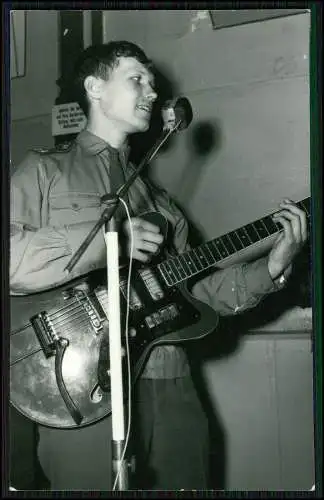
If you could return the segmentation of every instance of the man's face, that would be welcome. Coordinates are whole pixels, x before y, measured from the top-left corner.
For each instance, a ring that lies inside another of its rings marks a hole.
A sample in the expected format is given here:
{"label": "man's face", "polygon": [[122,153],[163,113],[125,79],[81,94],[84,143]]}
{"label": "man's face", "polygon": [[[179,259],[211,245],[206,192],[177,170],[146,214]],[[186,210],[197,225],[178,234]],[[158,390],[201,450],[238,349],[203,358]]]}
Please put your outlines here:
{"label": "man's face", "polygon": [[142,64],[134,58],[130,57],[120,57],[117,65],[111,72],[107,81],[102,82],[99,104],[99,108],[102,114],[121,131],[128,134],[136,132],[145,131],[149,128],[153,102],[157,99],[157,93],[153,90],[154,80],[152,73]]}

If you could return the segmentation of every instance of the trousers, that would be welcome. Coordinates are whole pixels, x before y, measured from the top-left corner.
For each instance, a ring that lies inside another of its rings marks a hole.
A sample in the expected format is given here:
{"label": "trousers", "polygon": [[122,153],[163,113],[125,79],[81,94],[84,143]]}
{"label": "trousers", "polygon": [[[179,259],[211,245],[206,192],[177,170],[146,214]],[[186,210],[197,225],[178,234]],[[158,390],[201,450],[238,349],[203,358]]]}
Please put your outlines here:
{"label": "trousers", "polygon": [[[130,489],[165,490],[196,489],[208,489],[209,449],[209,436],[208,421],[190,376],[173,379],[141,379],[137,381],[132,412],[132,420],[130,448],[135,455],[136,465],[136,472],[130,483]],[[111,441],[112,437],[111,417],[106,418],[90,426],[77,429],[56,429],[39,426],[38,458],[41,466],[51,485],[50,490],[87,490],[112,491]]]}

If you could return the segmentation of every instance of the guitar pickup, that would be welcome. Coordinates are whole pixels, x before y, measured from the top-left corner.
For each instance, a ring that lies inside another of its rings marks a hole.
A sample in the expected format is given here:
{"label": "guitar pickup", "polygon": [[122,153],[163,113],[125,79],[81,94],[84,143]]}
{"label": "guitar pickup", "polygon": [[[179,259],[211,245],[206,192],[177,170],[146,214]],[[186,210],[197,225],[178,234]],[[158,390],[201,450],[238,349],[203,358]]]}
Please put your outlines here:
{"label": "guitar pickup", "polygon": [[56,353],[55,341],[58,337],[49,323],[47,316],[45,312],[42,312],[37,315],[32,317],[30,321],[32,325],[37,337],[39,342],[46,357],[48,358]]}
{"label": "guitar pickup", "polygon": [[81,289],[74,289],[74,295],[82,306],[86,313],[88,317],[94,331],[98,334],[102,328],[102,322],[100,317],[92,301],[94,297],[90,301],[88,294]]}
{"label": "guitar pickup", "polygon": [[[141,308],[142,304],[139,296],[135,290],[133,286],[131,286],[130,289],[130,297],[129,304],[131,309],[133,310],[137,310]],[[121,281],[120,279],[120,289],[123,295],[125,300],[127,300],[127,281],[126,279],[122,279]]]}
{"label": "guitar pickup", "polygon": [[161,324],[169,321],[172,320],[177,317],[179,313],[177,307],[173,304],[171,304],[153,313],[145,318],[146,325],[151,329]]}
{"label": "guitar pickup", "polygon": [[139,273],[144,284],[151,297],[154,301],[157,301],[163,299],[164,295],[163,290],[156,276],[152,270],[148,268],[145,269],[141,269],[140,268]]}

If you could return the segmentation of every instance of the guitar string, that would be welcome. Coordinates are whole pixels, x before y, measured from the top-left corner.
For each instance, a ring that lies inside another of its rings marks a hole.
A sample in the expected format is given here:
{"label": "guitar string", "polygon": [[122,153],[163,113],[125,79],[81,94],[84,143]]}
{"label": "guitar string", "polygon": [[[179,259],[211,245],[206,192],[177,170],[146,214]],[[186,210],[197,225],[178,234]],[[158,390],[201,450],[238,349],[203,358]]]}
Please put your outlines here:
{"label": "guitar string", "polygon": [[42,347],[39,347],[35,349],[34,350],[29,352],[29,353],[22,356],[18,358],[14,361],[10,363],[10,367],[23,360],[28,358],[28,357],[33,355],[41,351],[43,351]]}
{"label": "guitar string", "polygon": [[[74,308],[79,309],[85,310],[83,306],[83,304],[78,301],[78,298],[73,298],[75,299],[65,306],[64,306],[59,309],[51,311],[53,312],[48,313],[48,317],[52,320],[52,319],[55,321],[54,317],[59,313],[64,313],[62,314],[69,313],[70,311],[72,306],[74,306]],[[100,291],[93,290],[93,291],[86,293],[86,297],[93,298],[97,297],[98,299],[99,294],[106,297],[108,301],[107,292],[104,290],[98,290]]]}
{"label": "guitar string", "polygon": [[[60,308],[53,312],[51,316],[57,315],[58,313],[63,311],[63,315],[70,310],[77,309],[84,309],[80,303],[76,298],[74,304],[78,304],[76,308],[73,307],[73,302],[66,307]],[[90,323],[90,326],[92,326],[88,315],[84,314],[84,316],[76,325],[75,323],[68,328],[65,327],[65,334],[66,334],[74,330],[76,326],[79,328],[85,323]],[[41,347],[33,350],[17,359],[9,365],[11,366],[43,350]],[[96,295],[103,309],[105,309],[100,301],[99,295],[104,296],[108,299],[106,291],[100,289],[92,292],[86,295],[89,296]],[[20,332],[30,327],[30,324],[26,324],[20,329],[13,332],[12,334]],[[310,215],[304,205],[302,206],[306,212],[307,217],[309,220]],[[278,226],[278,222],[276,225]],[[128,342],[127,345],[128,348]]]}
{"label": "guitar string", "polygon": [[[74,308],[79,315],[81,313],[88,318],[87,312],[85,310],[83,306],[78,299],[79,298],[74,298],[69,304],[51,312],[46,315],[52,323],[57,322],[55,327],[60,328],[64,323],[59,320],[56,320],[54,317],[60,313],[64,315],[65,314],[69,314]],[[99,292],[105,293],[105,290],[95,291],[95,290],[86,294],[86,299],[87,297],[91,298],[97,296]],[[22,331],[30,326],[30,323],[20,329],[13,332],[13,333],[17,333]],[[142,278],[145,283],[149,283],[146,278]],[[308,217],[309,217],[308,211],[304,208]],[[172,259],[170,260],[175,260],[179,258],[179,256]],[[188,254],[192,252],[189,250]],[[278,223],[274,223],[277,225],[278,227]],[[198,249],[193,249],[194,251]]]}
{"label": "guitar string", "polygon": [[[196,251],[202,252],[202,257],[208,261],[203,253],[204,248],[207,247],[208,243],[214,242],[217,240],[222,243],[222,238],[229,235],[225,234],[215,239],[210,242],[206,242],[188,252],[179,255],[170,259],[162,264],[168,265],[179,263],[181,258],[187,258],[191,259],[190,254],[198,259],[199,264],[202,264],[199,260],[199,255],[197,255]],[[272,236],[276,233],[269,233],[269,230],[263,221],[265,219],[274,215],[275,212],[265,217],[259,221],[255,221],[250,223],[254,228],[257,233],[259,238],[263,240],[263,237],[260,237],[259,233],[255,225],[257,222],[261,222],[267,231],[269,236]],[[298,205],[301,205],[307,216],[308,222],[310,222],[310,213],[307,206],[305,206],[305,201],[306,203],[309,198],[298,203]],[[280,223],[276,222],[272,220],[278,232],[281,232],[283,229]],[[221,254],[221,259],[217,258],[214,263],[208,264],[209,267],[216,264],[220,259],[221,261],[223,256]],[[247,248],[255,243],[250,238],[251,242],[246,246],[243,248]],[[236,235],[241,228],[245,229],[245,226],[244,226],[233,231]],[[235,248],[235,252],[237,252],[241,249],[236,249],[233,242],[232,244]],[[188,274],[187,278],[191,276],[193,274]],[[224,246],[224,247],[227,252],[228,248]],[[203,267],[202,269],[198,269],[197,272],[205,268]],[[215,258],[214,254],[213,256],[214,260]]]}
{"label": "guitar string", "polygon": [[[62,308],[58,311],[54,311],[56,312],[52,314],[50,312],[50,314],[53,320],[54,318],[54,316],[62,317],[66,314],[67,310],[66,312],[65,308]],[[74,308],[75,309],[78,309],[80,305],[80,301],[76,300],[69,304],[69,312],[72,312]],[[75,303],[75,307],[74,305]]]}
{"label": "guitar string", "polygon": [[[59,329],[64,326],[65,321],[69,322],[71,315],[71,313],[74,309],[74,314],[77,318],[81,316],[85,316],[87,320],[91,320],[85,309],[78,299],[74,297],[71,302],[62,307],[47,314],[47,318],[48,318],[55,329]],[[98,293],[94,290],[86,294],[87,298],[97,297],[99,299]],[[30,323],[25,325],[19,329],[12,332],[12,334],[18,333],[30,327]],[[142,276],[144,283],[148,285],[150,284],[150,280]],[[68,317],[64,319],[62,318],[68,314]],[[106,293],[102,289],[101,294]],[[172,259],[176,262],[177,257]],[[100,322],[102,320],[99,318]]]}
{"label": "guitar string", "polygon": [[[84,308],[83,304],[79,302],[78,298],[75,298],[71,303],[57,310],[52,312],[47,315],[48,318],[55,328],[59,328],[64,325],[65,320],[55,318],[60,312],[60,316],[71,313],[70,311],[74,310],[77,317],[84,316],[91,321],[91,319],[87,312]],[[92,298],[93,297],[97,297],[103,309],[104,309],[99,297],[104,298],[108,301],[107,292],[104,290],[95,291],[95,290],[86,294],[86,297]],[[98,319],[101,321],[100,315],[98,313]],[[69,321],[71,315],[66,319]]]}
{"label": "guitar string", "polygon": [[[29,357],[37,353],[44,350],[43,349],[42,347],[37,347],[37,348],[18,358],[14,361],[10,363],[10,366],[12,366],[16,364],[16,363],[28,358]],[[88,318],[84,318],[86,319],[82,319],[78,324],[74,324],[72,328],[65,329],[64,333],[66,334],[67,333],[73,331],[77,326],[78,330],[84,323],[88,322]]]}
{"label": "guitar string", "polygon": [[93,327],[92,326],[91,322],[87,316],[81,317],[83,316],[79,316],[76,321],[73,322],[73,324],[70,322],[66,323],[66,324],[64,327],[64,335],[78,328],[82,325],[86,323],[89,323],[89,326]]}
{"label": "guitar string", "polygon": [[[57,328],[64,325],[63,321],[58,319],[60,316],[61,318],[65,315],[69,315],[74,309],[76,314],[80,314],[81,312],[86,315],[85,309],[78,299],[79,298],[73,297],[73,299],[67,304],[53,311],[48,313],[47,316],[53,324]],[[87,297],[91,298],[99,295],[105,294],[105,290],[101,290],[97,291],[92,291],[86,294],[86,298]],[[153,278],[148,278],[141,276],[145,284],[150,284]],[[29,327],[31,325],[29,324],[12,333],[19,332]],[[176,261],[177,257],[170,259]],[[190,250],[189,254],[192,252]]]}
{"label": "guitar string", "polygon": [[[78,313],[81,309],[89,319],[82,305],[74,298],[72,302],[58,309],[48,313],[47,316],[51,321],[58,321],[53,318],[58,314],[62,313],[61,315],[67,314],[74,309]],[[31,323],[28,323],[21,327],[11,332],[11,335],[18,334],[31,327]],[[99,299],[99,292],[101,295],[105,294],[105,290],[99,291],[92,291],[86,295],[91,298],[96,295]],[[58,325],[61,323],[57,323]]]}
{"label": "guitar string", "polygon": [[[82,304],[74,297],[73,300],[64,306],[59,308],[55,310],[50,311],[47,315],[51,322],[58,321],[58,325],[60,324],[59,320],[54,318],[61,313],[61,316],[68,314],[74,310],[77,312],[84,311],[88,319],[88,316]],[[105,290],[94,291],[96,290],[87,293],[87,297],[91,298],[95,297],[99,298],[99,294],[106,295]],[[27,329],[31,326],[31,323],[28,323],[20,328],[11,332],[11,336],[12,335],[19,333]]]}
{"label": "guitar string", "polygon": [[50,321],[50,325],[54,327],[55,328],[59,328],[64,326],[65,324],[70,322],[71,320],[80,318],[85,317],[90,318],[86,311],[83,309],[82,305],[77,306],[79,307],[74,307],[72,310],[74,311],[73,314],[69,314],[67,317],[54,320],[51,319],[51,315],[48,316],[48,317]]}
{"label": "guitar string", "polygon": [[[201,264],[201,258],[196,252],[202,252],[202,256],[207,262],[207,267],[211,267],[224,258],[226,258],[219,253],[217,246],[216,249],[221,257],[220,259],[217,255],[214,263],[209,263],[203,252],[207,245],[211,243],[215,244],[215,242],[219,241],[223,244],[222,238],[229,235],[225,234],[208,242],[203,243],[199,246],[183,254],[173,257],[162,263],[163,267],[161,265],[161,272],[166,271],[169,279],[171,277],[172,282],[166,285],[171,286],[179,282],[179,279],[174,280],[174,272],[171,266],[173,264],[181,263],[180,259],[183,258],[187,264],[186,257],[189,261],[189,264],[194,264],[196,268],[197,266],[193,258],[195,256],[199,264]],[[278,231],[271,234],[261,218],[260,221],[263,224],[270,236],[274,236],[276,232],[281,233],[283,230],[282,225],[278,222],[272,221]],[[305,204],[309,198],[298,203],[303,209],[305,211],[308,222],[311,223],[310,213]],[[198,273],[206,268],[205,263],[202,268],[188,274],[188,271],[185,279],[190,277]],[[252,225],[257,233],[260,240],[264,239],[259,234],[255,225],[259,221],[255,221],[249,224]],[[253,242],[249,236],[251,242],[243,248],[249,248],[247,247],[252,246],[257,242]],[[274,215],[274,213],[264,217],[265,219]],[[169,265],[172,272],[168,271],[167,265]],[[238,235],[238,229],[232,231]],[[245,229],[246,225],[239,229],[243,229]],[[235,253],[239,251],[239,249],[235,249]],[[226,251],[229,250],[223,245]],[[215,255],[211,256],[215,259]],[[191,258],[193,262],[190,262]]]}
{"label": "guitar string", "polygon": [[[55,329],[58,329],[64,326],[64,321],[69,321],[71,313],[73,310],[77,318],[81,315],[85,316],[90,322],[90,318],[84,308],[78,297],[73,297],[73,299],[67,304],[47,314],[47,317],[50,321]],[[87,302],[86,298],[97,297],[99,300],[99,294],[106,296],[105,290],[94,291],[95,290],[90,292],[86,293],[85,297],[85,301]],[[30,327],[30,323],[20,329],[13,332],[14,333],[20,332],[25,329]],[[149,280],[141,275],[142,279],[145,284],[151,284]],[[62,317],[66,316],[67,314],[69,318],[63,319]],[[175,260],[179,257],[175,257],[170,260]],[[190,255],[191,251],[188,252]]]}
{"label": "guitar string", "polygon": [[[108,299],[107,290],[99,288],[87,294],[87,296],[96,296],[104,312],[108,305]],[[72,309],[81,309],[82,305],[78,299],[74,297],[74,302],[67,307],[67,306],[59,308],[48,316],[53,316],[63,312],[63,316],[69,308]],[[127,303],[129,304],[131,291],[130,282],[132,266],[132,249],[131,251],[130,262],[128,274],[128,278],[126,281],[127,287],[127,291],[126,295],[127,299]],[[72,327],[68,328],[65,328],[65,334],[72,331],[77,325],[79,329],[85,322],[89,322],[92,327],[88,315],[84,314],[84,317],[78,325],[74,323]],[[10,367],[11,366],[24,359],[43,350],[42,347],[40,347],[15,360],[14,362],[10,363]],[[129,364],[128,328],[128,321],[129,305],[126,314],[126,327],[125,332],[128,363]],[[30,327],[30,324],[28,324],[12,333],[17,333],[22,331]],[[124,204],[129,220],[130,218],[129,213],[126,205],[122,199],[121,200]],[[131,239],[133,242],[133,237],[132,228],[131,229]],[[70,307],[74,304],[78,304],[78,307]],[[106,314],[106,318],[109,323],[108,318]],[[101,298],[105,298],[102,302]]]}
{"label": "guitar string", "polygon": [[[80,316],[78,321],[74,321],[72,325],[68,328],[65,325],[64,330],[64,334],[67,334],[73,331],[77,328],[79,329],[80,327],[86,323],[90,323],[89,324],[92,328],[91,322],[88,316],[85,315],[82,319]],[[14,362],[10,363],[10,367],[11,366],[17,363],[17,362],[27,358],[32,355],[37,353],[43,349],[41,348],[36,348],[25,355],[15,360]],[[25,327],[26,329],[30,326],[26,325]]]}

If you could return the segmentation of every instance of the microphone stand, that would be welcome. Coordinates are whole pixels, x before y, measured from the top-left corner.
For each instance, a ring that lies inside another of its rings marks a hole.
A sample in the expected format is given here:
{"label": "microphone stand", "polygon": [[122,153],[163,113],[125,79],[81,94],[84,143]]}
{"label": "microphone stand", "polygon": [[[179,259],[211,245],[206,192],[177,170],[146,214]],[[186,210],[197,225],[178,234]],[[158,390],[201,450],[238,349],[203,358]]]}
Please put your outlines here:
{"label": "microphone stand", "polygon": [[110,378],[111,384],[112,432],[112,464],[114,480],[118,491],[128,490],[128,470],[130,466],[124,458],[125,438],[124,421],[122,366],[120,308],[118,247],[118,234],[115,227],[114,215],[124,194],[128,192],[129,188],[142,170],[154,157],[171,134],[178,129],[182,122],[180,119],[172,128],[164,130],[161,136],[145,156],[131,176],[117,192],[115,196],[111,194],[104,195],[100,200],[108,205],[104,210],[100,218],[72,257],[64,270],[70,272],[79,260],[101,227],[104,226],[107,255],[108,308],[109,330]]}

